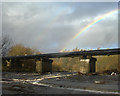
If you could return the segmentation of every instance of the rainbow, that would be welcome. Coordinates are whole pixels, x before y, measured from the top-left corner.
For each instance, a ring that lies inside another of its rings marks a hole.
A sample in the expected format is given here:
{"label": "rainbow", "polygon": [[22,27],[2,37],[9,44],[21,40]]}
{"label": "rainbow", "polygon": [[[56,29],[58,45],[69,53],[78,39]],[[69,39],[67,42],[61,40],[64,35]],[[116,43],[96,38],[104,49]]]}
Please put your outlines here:
{"label": "rainbow", "polygon": [[90,28],[97,23],[101,21],[106,17],[111,15],[119,11],[117,10],[119,9],[115,9],[111,11],[104,14],[90,23],[81,30],[76,34],[75,34],[68,44],[61,50],[60,51],[60,52],[64,51],[69,44],[77,38],[78,38],[81,33],[84,32]]}

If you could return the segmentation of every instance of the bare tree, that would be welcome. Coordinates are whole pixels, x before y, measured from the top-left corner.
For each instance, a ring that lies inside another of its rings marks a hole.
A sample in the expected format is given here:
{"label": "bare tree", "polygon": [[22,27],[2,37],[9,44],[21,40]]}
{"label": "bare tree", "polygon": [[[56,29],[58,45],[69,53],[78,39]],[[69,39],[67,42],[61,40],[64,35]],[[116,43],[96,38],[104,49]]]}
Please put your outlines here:
{"label": "bare tree", "polygon": [[9,49],[10,49],[12,40],[8,37],[10,36],[5,35],[2,37],[2,41],[0,45],[0,52],[4,58],[4,56],[7,56]]}

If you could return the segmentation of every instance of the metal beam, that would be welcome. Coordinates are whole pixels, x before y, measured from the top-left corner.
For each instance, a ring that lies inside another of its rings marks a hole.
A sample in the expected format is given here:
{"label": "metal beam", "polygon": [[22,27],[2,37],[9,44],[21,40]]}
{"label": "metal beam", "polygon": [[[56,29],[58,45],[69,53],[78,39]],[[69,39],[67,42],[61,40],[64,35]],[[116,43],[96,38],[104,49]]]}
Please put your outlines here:
{"label": "metal beam", "polygon": [[91,56],[106,55],[115,55],[120,54],[120,48],[115,48],[117,49],[108,49],[94,50],[86,51],[72,52],[64,52],[54,53],[42,54],[34,55],[20,56],[16,56],[2,57],[3,60],[18,59],[28,59],[43,58],[53,58],[68,57],[72,57],[87,56]]}

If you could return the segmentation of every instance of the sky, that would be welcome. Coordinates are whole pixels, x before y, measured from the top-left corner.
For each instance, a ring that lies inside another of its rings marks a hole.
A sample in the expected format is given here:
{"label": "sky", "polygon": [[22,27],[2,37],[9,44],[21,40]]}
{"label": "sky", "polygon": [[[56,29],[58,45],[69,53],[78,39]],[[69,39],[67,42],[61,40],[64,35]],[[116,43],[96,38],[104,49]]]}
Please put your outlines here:
{"label": "sky", "polygon": [[[44,53],[48,53],[59,52],[65,50],[71,50],[75,48],[83,49],[112,48],[117,48],[118,46],[118,11],[115,9],[118,9],[118,3],[116,2],[25,2],[5,2],[3,3],[2,4],[2,30],[3,34],[7,34],[12,40],[14,44],[23,44],[24,46],[38,49],[40,52]],[[113,12],[111,11],[116,10]],[[98,18],[103,18],[101,19]],[[94,21],[96,20],[97,22]]]}

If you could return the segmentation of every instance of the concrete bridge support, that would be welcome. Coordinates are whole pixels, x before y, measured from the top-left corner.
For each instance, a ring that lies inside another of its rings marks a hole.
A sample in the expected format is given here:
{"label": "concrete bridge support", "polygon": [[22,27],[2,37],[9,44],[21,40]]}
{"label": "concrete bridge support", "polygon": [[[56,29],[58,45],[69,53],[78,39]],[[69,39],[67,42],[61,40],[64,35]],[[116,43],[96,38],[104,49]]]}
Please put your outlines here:
{"label": "concrete bridge support", "polygon": [[36,72],[40,73],[41,74],[48,72],[51,72],[52,74],[52,62],[54,61],[47,58],[43,58],[41,59],[36,60]]}
{"label": "concrete bridge support", "polygon": [[80,65],[81,63],[80,72],[84,74],[88,73],[92,73],[96,72],[96,63],[97,59],[92,57],[93,56],[87,56],[85,57],[80,59]]}
{"label": "concrete bridge support", "polygon": [[[48,72],[51,72],[52,74],[52,64],[53,60],[51,60],[48,58],[39,58],[41,59],[36,59],[36,69],[35,67],[36,72],[40,73],[41,74]],[[87,57],[80,60],[84,60],[82,61],[87,63],[83,65],[85,66],[83,66],[81,67],[80,72],[83,73],[92,73],[96,72],[96,63],[97,59],[92,57],[89,58]],[[18,60],[20,59],[16,60],[8,60],[7,63],[7,68],[8,66],[11,70],[15,71],[19,71],[17,72],[21,71],[22,67],[23,67],[22,64],[22,60]]]}
{"label": "concrete bridge support", "polygon": [[89,72],[91,73],[96,72],[96,63],[97,59],[92,57],[91,59],[90,57],[89,66]]}

